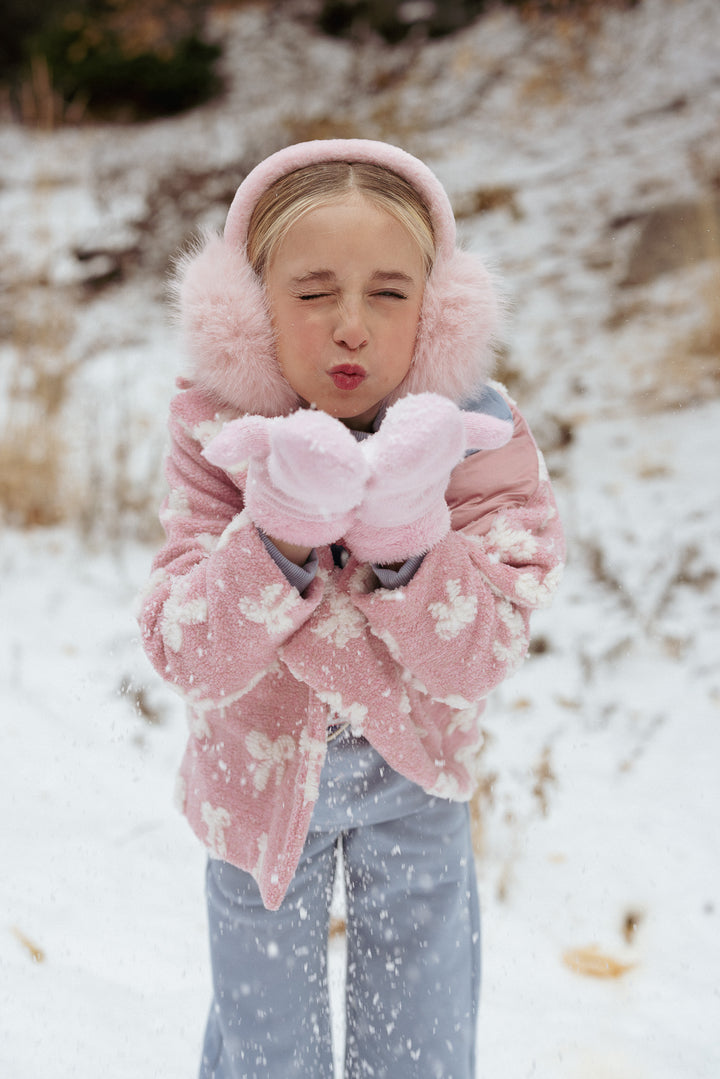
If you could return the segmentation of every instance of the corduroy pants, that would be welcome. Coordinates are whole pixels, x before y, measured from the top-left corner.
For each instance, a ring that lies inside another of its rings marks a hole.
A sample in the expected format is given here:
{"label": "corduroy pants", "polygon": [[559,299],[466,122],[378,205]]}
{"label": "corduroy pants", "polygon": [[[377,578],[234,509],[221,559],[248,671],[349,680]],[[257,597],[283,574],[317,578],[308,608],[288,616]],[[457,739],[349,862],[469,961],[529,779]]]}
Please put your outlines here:
{"label": "corduroy pants", "polygon": [[327,960],[330,908],[339,843],[345,875],[347,930],[344,1079],[474,1079],[476,1030],[480,980],[480,934],[478,900],[467,804],[433,798],[391,769],[365,740],[347,733],[329,743],[317,804],[300,864],[280,910],[266,911],[253,878],[227,863],[211,859],[206,874],[214,997],[205,1034],[200,1079],[334,1079]]}

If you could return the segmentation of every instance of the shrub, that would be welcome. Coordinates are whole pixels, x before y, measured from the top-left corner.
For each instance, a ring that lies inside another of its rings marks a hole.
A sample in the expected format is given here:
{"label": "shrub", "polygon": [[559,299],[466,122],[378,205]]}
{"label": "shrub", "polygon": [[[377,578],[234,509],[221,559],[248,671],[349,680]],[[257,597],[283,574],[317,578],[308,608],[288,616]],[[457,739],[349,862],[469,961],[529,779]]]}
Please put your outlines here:
{"label": "shrub", "polygon": [[46,11],[46,18],[36,17],[30,25],[16,19],[13,26],[24,37],[13,45],[12,80],[16,105],[21,99],[20,87],[40,62],[47,69],[52,90],[68,106],[81,102],[85,112],[96,118],[129,121],[176,113],[208,100],[219,91],[221,84],[214,67],[222,49],[203,38],[204,5],[201,0],[146,0],[59,0]]}
{"label": "shrub", "polygon": [[[319,27],[329,35],[356,39],[374,33],[390,43],[400,42],[410,34],[437,37],[448,35],[468,25],[480,15],[494,7],[507,6],[518,9],[523,15],[534,16],[553,14],[590,13],[608,5],[606,0],[323,0],[318,17]],[[640,0],[613,0],[617,4],[628,7],[636,4]]]}
{"label": "shrub", "polygon": [[430,36],[442,36],[462,28],[479,15],[487,6],[487,0],[447,0],[443,3],[409,3],[398,0],[324,0],[318,19],[320,27],[328,35],[355,38],[373,32],[389,43],[397,43],[403,39],[413,30],[421,30]]}

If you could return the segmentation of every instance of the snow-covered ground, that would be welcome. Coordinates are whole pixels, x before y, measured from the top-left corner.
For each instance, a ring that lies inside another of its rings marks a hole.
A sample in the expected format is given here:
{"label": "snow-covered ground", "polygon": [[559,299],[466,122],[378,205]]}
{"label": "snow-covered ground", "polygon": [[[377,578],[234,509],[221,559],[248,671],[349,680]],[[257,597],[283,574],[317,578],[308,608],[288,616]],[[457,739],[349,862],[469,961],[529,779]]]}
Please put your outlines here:
{"label": "snow-covered ground", "polygon": [[[713,204],[720,185],[720,9],[715,0],[646,0],[631,12],[610,11],[593,34],[563,24],[548,32],[502,11],[420,52],[361,49],[320,39],[263,5],[217,15],[232,78],[227,100],[169,122],[131,129],[83,128],[44,134],[0,125],[0,313],[10,332],[0,346],[0,443],[28,444],[47,454],[45,502],[69,507],[70,521],[34,531],[7,526],[0,536],[0,804],[4,819],[0,892],[0,1078],[192,1079],[209,998],[201,849],[171,805],[174,772],[185,740],[182,707],[154,675],[139,648],[132,604],[152,558],[148,507],[161,497],[158,464],[178,350],[162,304],[166,259],[196,223],[219,222],[230,190],[258,157],[298,137],[347,133],[395,140],[431,162],[453,195],[465,241],[488,254],[506,280],[512,310],[500,369],[546,448],[568,534],[570,565],[556,605],[537,619],[531,658],[491,701],[478,844],[484,915],[484,978],[478,1079],[716,1079],[720,1074],[720,796],[716,776],[720,757],[720,243],[708,218],[704,256],[673,257],[669,272],[622,285],[647,215],[672,206]],[[120,276],[102,288],[97,282],[112,267]],[[36,376],[60,391],[58,406]]]}

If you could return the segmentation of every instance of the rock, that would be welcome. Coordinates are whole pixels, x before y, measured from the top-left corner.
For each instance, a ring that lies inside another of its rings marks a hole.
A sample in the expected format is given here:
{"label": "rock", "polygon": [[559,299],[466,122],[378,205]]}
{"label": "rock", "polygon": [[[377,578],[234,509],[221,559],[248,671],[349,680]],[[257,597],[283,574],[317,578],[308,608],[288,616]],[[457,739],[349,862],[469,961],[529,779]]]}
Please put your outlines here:
{"label": "rock", "polygon": [[[630,252],[626,273],[620,284],[623,288],[644,285],[664,274],[679,270],[697,262],[720,257],[720,198],[709,196],[702,200],[678,202],[659,207],[638,217],[641,222],[638,236]],[[639,219],[634,215],[627,215],[613,223],[616,228]]]}

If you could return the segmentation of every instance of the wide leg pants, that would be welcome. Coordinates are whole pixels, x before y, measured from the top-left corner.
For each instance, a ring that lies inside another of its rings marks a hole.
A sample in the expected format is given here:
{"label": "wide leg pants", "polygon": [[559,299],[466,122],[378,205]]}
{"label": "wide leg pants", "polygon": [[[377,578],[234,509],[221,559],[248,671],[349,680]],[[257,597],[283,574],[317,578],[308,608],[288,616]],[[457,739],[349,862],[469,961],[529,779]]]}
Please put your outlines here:
{"label": "wide leg pants", "polygon": [[390,768],[365,740],[347,733],[329,744],[318,801],[300,864],[280,910],[266,911],[253,878],[227,863],[213,859],[208,862],[207,891],[214,996],[207,1026],[199,1079],[334,1079],[327,967],[328,931],[338,844],[341,848],[345,875],[347,934],[345,1079],[474,1079],[476,1030],[480,980],[480,932],[478,902],[467,805],[434,798]]}

